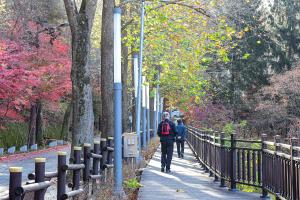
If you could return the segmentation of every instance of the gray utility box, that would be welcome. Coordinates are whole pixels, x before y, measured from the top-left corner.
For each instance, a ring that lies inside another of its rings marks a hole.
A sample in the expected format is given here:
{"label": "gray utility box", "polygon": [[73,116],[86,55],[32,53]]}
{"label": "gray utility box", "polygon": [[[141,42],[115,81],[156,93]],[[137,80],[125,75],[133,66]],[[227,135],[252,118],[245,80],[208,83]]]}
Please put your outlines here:
{"label": "gray utility box", "polygon": [[137,145],[138,144],[137,135],[134,133],[123,133],[123,156],[126,158],[136,157],[138,156]]}

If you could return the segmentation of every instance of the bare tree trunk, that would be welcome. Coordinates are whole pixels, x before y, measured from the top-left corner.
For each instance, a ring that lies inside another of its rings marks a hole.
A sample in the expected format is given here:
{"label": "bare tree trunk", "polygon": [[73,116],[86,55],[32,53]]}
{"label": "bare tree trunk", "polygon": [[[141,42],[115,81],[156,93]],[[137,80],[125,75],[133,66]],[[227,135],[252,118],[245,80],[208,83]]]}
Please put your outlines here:
{"label": "bare tree trunk", "polygon": [[36,108],[37,112],[36,121],[36,143],[40,145],[44,144],[43,143],[43,119],[42,106],[42,102],[38,100],[37,103]]}
{"label": "bare tree trunk", "polygon": [[31,103],[30,113],[29,126],[28,138],[26,139],[28,139],[27,143],[28,147],[29,147],[34,144],[36,143],[36,126],[37,112],[37,108],[36,103]]}
{"label": "bare tree trunk", "polygon": [[102,126],[101,132],[104,137],[109,136],[114,136],[114,129],[113,118],[114,120],[113,104],[114,100],[113,95],[113,56],[114,52],[113,47],[113,18],[114,0],[103,0],[102,20],[101,39],[101,87],[102,109],[102,118],[101,120]]}
{"label": "bare tree trunk", "polygon": [[68,136],[70,124],[70,119],[72,107],[72,103],[70,101],[69,105],[68,105],[64,115],[62,126],[61,133],[61,139],[68,140]]}
{"label": "bare tree trunk", "polygon": [[83,143],[92,143],[94,135],[93,131],[94,121],[91,80],[91,74],[89,62],[90,50],[90,36],[97,3],[97,0],[83,0],[78,11],[74,1],[70,0],[64,0],[65,6],[72,35],[72,68],[71,72],[72,86],[73,117],[72,130],[72,146],[76,145],[80,145]]}
{"label": "bare tree trunk", "polygon": [[[124,44],[123,43],[122,50],[122,56],[123,60],[122,65],[122,128],[123,132],[129,132],[129,105],[127,80],[128,80],[128,47]],[[127,37],[127,32],[125,29],[123,36],[126,37]],[[125,13],[126,15],[126,10]]]}

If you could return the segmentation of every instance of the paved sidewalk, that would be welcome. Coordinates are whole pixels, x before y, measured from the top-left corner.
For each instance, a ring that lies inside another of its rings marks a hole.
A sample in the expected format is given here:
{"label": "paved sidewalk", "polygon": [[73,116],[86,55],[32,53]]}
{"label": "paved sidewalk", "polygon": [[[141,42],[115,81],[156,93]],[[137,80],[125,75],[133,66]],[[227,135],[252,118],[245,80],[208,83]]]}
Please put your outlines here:
{"label": "paved sidewalk", "polygon": [[180,199],[199,200],[231,199],[254,200],[258,200],[260,195],[255,193],[231,192],[226,188],[219,188],[219,182],[213,182],[212,178],[208,177],[208,174],[201,170],[199,164],[186,143],[185,148],[185,158],[180,160],[177,156],[176,145],[174,145],[174,150],[173,159],[171,167],[171,174],[162,173],[160,170],[160,148],[155,154],[143,173],[141,183],[143,186],[140,190],[138,200],[176,200]]}

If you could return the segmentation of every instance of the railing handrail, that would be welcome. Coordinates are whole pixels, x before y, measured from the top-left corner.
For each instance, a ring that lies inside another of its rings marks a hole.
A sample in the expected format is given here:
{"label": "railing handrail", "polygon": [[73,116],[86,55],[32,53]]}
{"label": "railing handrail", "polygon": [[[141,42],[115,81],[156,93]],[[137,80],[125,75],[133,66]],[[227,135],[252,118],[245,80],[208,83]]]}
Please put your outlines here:
{"label": "railing handrail", "polygon": [[[235,133],[231,134],[230,138],[225,138],[225,133],[214,131],[207,131],[192,127],[188,127],[188,134],[187,139],[188,143],[203,167],[211,176],[215,176],[215,180],[221,180],[221,186],[225,187],[225,181],[230,181],[230,190],[236,190],[236,183],[262,188],[262,197],[267,197],[268,192],[275,194],[276,197],[283,199],[300,199],[299,189],[297,187],[300,183],[300,175],[299,171],[300,163],[300,146],[297,147],[298,139],[294,138],[291,139],[291,144],[282,143],[280,136],[275,136],[273,141],[266,141],[267,137],[263,133],[261,140],[250,140],[237,138]],[[259,144],[260,148],[245,144]]]}

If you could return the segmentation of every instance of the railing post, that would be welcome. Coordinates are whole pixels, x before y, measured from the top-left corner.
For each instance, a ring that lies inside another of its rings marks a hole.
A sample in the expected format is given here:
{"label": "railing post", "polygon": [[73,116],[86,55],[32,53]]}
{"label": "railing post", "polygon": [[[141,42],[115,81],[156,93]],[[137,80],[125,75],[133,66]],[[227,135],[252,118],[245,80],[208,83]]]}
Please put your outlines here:
{"label": "railing post", "polygon": [[[94,157],[93,162],[93,169],[92,174],[95,175],[99,175],[99,167],[100,159],[95,159]],[[94,146],[93,153],[99,155],[100,155],[100,141],[96,141],[95,139],[94,144]],[[92,183],[92,187],[93,195],[98,187],[97,186],[97,180],[93,180]]]}
{"label": "railing post", "polygon": [[209,172],[209,176],[212,177],[213,177],[213,154],[212,150],[214,146],[212,143],[214,142],[214,137],[212,140],[212,136],[214,136],[213,131],[209,131],[208,139],[209,143],[208,141],[208,148],[209,146],[208,150],[209,154],[208,156],[209,160],[209,164],[208,164],[210,168]]}
{"label": "railing post", "polygon": [[214,181],[218,181],[219,179],[219,177],[217,175],[217,161],[218,163],[217,156],[217,145],[218,139],[216,138],[218,133],[216,132],[214,132],[214,168],[215,172]]}
{"label": "railing post", "polygon": [[[278,163],[279,165],[278,153],[280,150],[280,146],[277,144],[280,143],[281,139],[281,136],[279,135],[275,135],[277,136],[274,136],[275,149],[275,153],[274,157],[275,155],[273,162],[274,169],[273,169],[276,174],[278,171],[278,166],[279,168]],[[278,183],[276,180],[275,185],[275,193],[279,192]],[[276,194],[276,200],[279,200],[280,199]]]}
{"label": "railing post", "polygon": [[224,148],[225,144],[225,134],[226,133],[222,132],[220,134],[220,164],[219,162],[220,166],[220,187],[226,187],[225,182],[225,178],[224,180],[225,174],[225,146]]}
{"label": "railing post", "polygon": [[90,159],[89,155],[91,151],[91,144],[87,143],[84,143],[83,151],[83,155],[84,163],[85,166],[83,170],[83,174],[84,188],[85,191],[83,196],[81,197],[87,200],[90,194],[89,180],[90,178]]}
{"label": "railing post", "polygon": [[299,198],[297,194],[298,190],[297,185],[297,178],[296,173],[297,169],[295,160],[293,158],[298,156],[298,151],[297,151],[292,148],[298,144],[298,138],[291,138],[290,145],[291,143],[291,150],[290,148],[291,154],[291,183],[290,183],[292,191],[292,199],[297,199]]}
{"label": "railing post", "polygon": [[66,152],[58,152],[58,166],[57,170],[58,174],[57,183],[57,200],[60,200],[62,197],[66,192],[66,172],[63,168],[66,164]]}
{"label": "railing post", "polygon": [[[78,190],[80,186],[80,169],[75,169],[77,170],[73,170],[73,185],[72,189],[74,190]],[[72,164],[81,164],[81,154],[82,148],[78,146],[74,146],[74,163]]]}
{"label": "railing post", "polygon": [[203,135],[204,143],[203,142],[204,146],[203,144],[204,152],[204,160],[205,166],[204,164],[205,169],[205,173],[209,173],[209,170],[207,166],[208,164],[208,145],[207,138],[208,140],[208,135],[205,131],[204,133],[204,137]]}
{"label": "railing post", "polygon": [[267,149],[267,145],[263,142],[267,141],[267,136],[266,134],[262,134],[261,137],[261,143],[262,141],[261,148],[261,179],[262,189],[262,193],[261,198],[265,199],[268,198],[268,193],[266,189],[265,190],[266,186],[266,175],[267,171],[266,160],[264,154],[264,149]]}
{"label": "railing post", "polygon": [[[112,151],[108,151],[107,161],[107,165],[108,163],[109,165],[113,164],[113,157],[114,153]],[[107,143],[107,147],[114,147],[114,144],[113,143],[114,137],[108,137]],[[113,168],[109,168],[107,171],[108,173],[108,177],[112,177],[113,175],[114,170]],[[123,151],[121,148],[121,152]]]}
{"label": "railing post", "polygon": [[[45,166],[46,158],[35,158],[35,183],[44,182],[45,176]],[[39,190],[34,193],[34,199],[37,200],[43,200],[45,195],[45,189],[41,189],[43,190]]]}
{"label": "railing post", "polygon": [[22,183],[22,167],[10,167],[9,170],[10,174],[9,185],[9,199],[14,200],[21,200],[22,198],[22,196],[16,194],[16,188],[21,187]]}
{"label": "railing post", "polygon": [[231,165],[230,174],[230,189],[231,191],[235,191],[237,190],[236,187],[236,163],[237,159],[236,148],[236,135],[237,134],[233,133],[231,135],[231,146],[230,153],[231,151],[230,156]]}
{"label": "railing post", "polygon": [[[113,153],[110,151],[108,151],[107,162],[108,164],[112,164],[113,163],[112,160]],[[114,137],[108,137],[107,144],[108,147],[113,147],[113,141]]]}
{"label": "railing post", "polygon": [[[104,168],[105,164],[107,164],[107,153],[108,155],[107,151],[108,152],[106,148],[107,148],[107,139],[105,138],[101,138],[100,141],[100,147],[102,158],[100,160],[100,167],[101,173],[104,172],[105,168],[105,166]],[[104,173],[103,174],[104,176]]]}
{"label": "railing post", "polygon": [[84,182],[88,182],[89,181],[90,169],[90,158],[89,156],[91,144],[87,143],[84,143],[84,153],[83,151],[84,162],[85,168],[83,170],[83,180]]}

